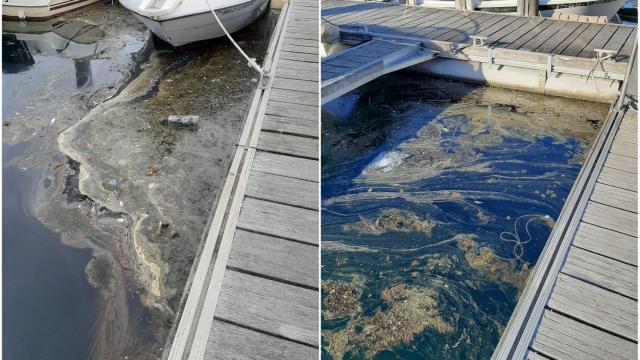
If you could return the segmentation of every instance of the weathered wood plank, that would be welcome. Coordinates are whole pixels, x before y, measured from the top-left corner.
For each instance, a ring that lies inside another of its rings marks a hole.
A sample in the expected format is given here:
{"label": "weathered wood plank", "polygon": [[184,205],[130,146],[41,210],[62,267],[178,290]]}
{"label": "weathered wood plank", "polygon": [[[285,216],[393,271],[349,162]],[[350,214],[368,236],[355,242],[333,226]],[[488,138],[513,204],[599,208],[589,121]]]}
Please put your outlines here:
{"label": "weathered wood plank", "polygon": [[637,28],[638,27],[633,27],[632,33],[630,34],[621,50],[620,49],[619,55],[626,60],[628,60],[633,48],[633,46],[636,40]]}
{"label": "weathered wood plank", "polygon": [[238,221],[238,228],[254,231],[266,234],[294,240],[311,244],[318,244],[318,212],[311,210],[266,201],[250,198],[245,198]]}
{"label": "weathered wood plank", "polygon": [[[316,121],[319,119],[319,110],[318,106],[285,103],[273,100],[270,100],[267,106],[266,114],[270,115],[292,117],[296,117],[309,120]],[[318,82],[313,82],[316,84]]]}
{"label": "weathered wood plank", "polygon": [[310,81],[317,81],[319,77],[319,69],[317,68],[314,70],[290,69],[277,67],[276,72],[276,76],[282,78],[301,80]]}
{"label": "weathered wood plank", "polygon": [[621,170],[632,173],[637,174],[637,159],[630,157],[625,156],[612,153],[610,153],[607,158],[605,162],[605,166],[616,169]]}
{"label": "weathered wood plank", "polygon": [[318,161],[270,153],[266,152],[258,151],[255,156],[252,170],[267,173],[279,175],[305,180],[318,182],[319,165]]}
{"label": "weathered wood plank", "polygon": [[638,262],[637,250],[638,248],[638,239],[634,237],[586,223],[582,222],[579,227],[574,240],[573,246],[581,248],[613,259],[633,265],[637,266]]}
{"label": "weathered wood plank", "polygon": [[586,209],[582,219],[585,222],[619,232],[632,236],[637,236],[637,214],[595,202],[590,201]]}
{"label": "weathered wood plank", "polygon": [[270,99],[281,102],[287,103],[304,105],[317,106],[319,99],[317,93],[301,92],[287,89],[273,88],[271,91]]}
{"label": "weathered wood plank", "polygon": [[296,179],[273,174],[263,173],[253,171],[247,185],[246,195],[254,198],[286,204],[316,210],[318,210],[318,205],[319,191],[317,182]]}
{"label": "weathered wood plank", "polygon": [[533,39],[544,32],[548,34],[547,30],[556,31],[563,25],[563,22],[555,21],[545,21],[540,23],[535,27],[515,40],[513,42],[506,46],[506,48],[513,49],[520,49],[524,44]]}
{"label": "weathered wood plank", "polygon": [[559,274],[554,290],[548,305],[552,309],[588,324],[637,342],[637,301],[619,295],[563,274]]}
{"label": "weathered wood plank", "polygon": [[276,76],[272,85],[274,89],[281,89],[294,91],[301,92],[307,92],[315,94],[319,93],[318,92],[318,85],[317,81],[311,81],[301,80],[282,78]]}
{"label": "weathered wood plank", "polygon": [[242,360],[259,359],[270,360],[293,359],[310,360],[317,359],[318,349],[271,336],[217,320],[214,320],[208,341],[208,345],[203,360]]}
{"label": "weathered wood plank", "polygon": [[556,21],[541,31],[536,35],[532,37],[526,41],[520,41],[521,45],[518,47],[511,47],[514,43],[510,45],[511,48],[517,48],[523,50],[534,50],[554,38],[560,38],[560,34],[564,34],[565,27],[576,23],[560,21]]}
{"label": "weathered wood plank", "polygon": [[638,184],[637,174],[611,168],[605,166],[599,176],[598,181],[605,184],[632,191],[637,192],[637,182]]}
{"label": "weathered wood plank", "polygon": [[564,316],[547,310],[544,314],[541,324],[532,346],[534,350],[554,359],[596,360],[611,359],[620,359],[629,360],[636,359],[637,355],[636,344],[594,328],[588,326]]}
{"label": "weathered wood plank", "polygon": [[602,30],[597,33],[597,35],[592,38],[585,47],[582,52],[580,52],[578,56],[581,57],[592,58],[596,56],[594,49],[601,49],[611,38],[616,31],[618,27],[603,27]]}
{"label": "weathered wood plank", "polygon": [[579,35],[561,54],[569,56],[578,56],[587,45],[596,35],[599,32],[605,27],[599,24],[590,24],[588,28]]}
{"label": "weathered wood plank", "polygon": [[299,243],[255,233],[238,230],[236,233],[227,266],[242,271],[261,275],[269,278],[294,284],[299,284],[314,289],[318,289],[318,247]]}
{"label": "weathered wood plank", "polygon": [[216,318],[244,325],[256,329],[314,346],[318,347],[318,292],[311,290],[255,276],[234,271],[228,269],[225,274],[216,312]]}
{"label": "weathered wood plank", "polygon": [[263,130],[288,134],[292,134],[305,135],[303,136],[318,138],[319,136],[319,129],[318,122],[304,119],[278,116],[266,115],[262,127]]}
{"label": "weathered wood plank", "polygon": [[624,45],[627,39],[632,32],[633,27],[618,27],[616,32],[602,48],[619,52]]}
{"label": "weathered wood plank", "polygon": [[638,157],[638,148],[637,144],[633,144],[631,143],[625,142],[618,138],[613,143],[610,152],[615,154],[622,155],[637,159]]}
{"label": "weathered wood plank", "polygon": [[614,260],[576,247],[572,247],[569,253],[562,272],[574,277],[591,283],[606,289],[626,296],[637,300],[637,267]]}
{"label": "weathered wood plank", "polygon": [[548,38],[544,41],[542,41],[540,45],[533,50],[540,52],[547,53],[551,53],[553,49],[579,29],[583,23],[577,22],[567,22],[555,35]]}
{"label": "weathered wood plank", "polygon": [[317,159],[319,155],[319,144],[318,139],[278,133],[263,131],[260,135],[257,147],[260,150],[268,151],[288,155]]}
{"label": "weathered wood plank", "polygon": [[280,54],[280,59],[284,59],[289,60],[317,63],[319,56],[314,54],[307,54],[295,52],[283,51]]}
{"label": "weathered wood plank", "polygon": [[560,54],[570,45],[585,31],[589,28],[590,24],[588,23],[580,23],[579,27],[575,30],[563,40],[555,47],[548,52],[555,54]]}
{"label": "weathered wood plank", "polygon": [[637,192],[621,189],[600,183],[596,183],[594,191],[591,196],[590,200],[606,205],[614,207],[634,213],[637,213],[638,201],[638,196]]}

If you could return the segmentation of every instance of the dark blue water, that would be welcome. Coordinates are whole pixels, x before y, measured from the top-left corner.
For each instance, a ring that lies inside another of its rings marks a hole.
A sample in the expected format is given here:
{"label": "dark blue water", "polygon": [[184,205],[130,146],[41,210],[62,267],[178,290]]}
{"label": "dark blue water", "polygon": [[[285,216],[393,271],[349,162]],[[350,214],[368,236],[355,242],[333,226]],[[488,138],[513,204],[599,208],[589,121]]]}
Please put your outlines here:
{"label": "dark blue water", "polygon": [[[61,244],[59,235],[50,231],[33,216],[30,208],[34,201],[29,195],[35,193],[34,175],[9,166],[3,166],[3,229],[2,233],[3,289],[3,359],[88,359],[91,354],[95,320],[98,314],[100,298],[98,292],[87,282],[84,269],[91,257],[90,251],[72,248]],[[16,148],[3,147],[5,164],[7,155],[16,152]]]}
{"label": "dark blue water", "polygon": [[322,168],[322,199],[323,359],[489,359],[506,325],[531,268],[536,262],[578,173],[585,153],[597,131],[597,119],[604,119],[608,108],[604,106],[400,74],[384,78],[331,103],[323,109]]}

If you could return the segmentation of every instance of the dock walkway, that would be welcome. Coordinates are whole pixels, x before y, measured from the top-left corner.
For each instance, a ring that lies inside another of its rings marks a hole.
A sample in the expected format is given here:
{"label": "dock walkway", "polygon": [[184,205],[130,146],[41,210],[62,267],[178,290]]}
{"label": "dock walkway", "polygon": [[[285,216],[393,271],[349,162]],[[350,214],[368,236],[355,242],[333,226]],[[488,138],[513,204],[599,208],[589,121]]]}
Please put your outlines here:
{"label": "dock walkway", "polygon": [[529,359],[542,360],[637,359],[638,323],[638,289],[637,278],[638,274],[637,181],[637,112],[632,110],[627,112],[616,134],[573,241],[558,275],[546,308],[530,348]]}
{"label": "dock walkway", "polygon": [[[625,72],[637,32],[637,27],[614,24],[585,23],[540,17],[529,17],[485,12],[441,9],[385,3],[348,0],[323,0],[321,14],[324,24],[338,28],[339,38],[328,37],[327,41],[337,41],[349,45],[360,45],[369,41],[385,41],[404,46],[411,45],[435,52],[436,60],[419,65],[419,69],[430,74],[471,81],[481,81],[491,85],[597,101],[615,99],[620,82],[624,79]],[[336,82],[335,77],[354,77],[353,71],[345,70],[354,66],[347,64],[366,61],[361,56],[338,62],[330,56],[323,60],[323,89],[327,81]],[[369,61],[386,56],[384,52],[368,52]],[[335,70],[344,67],[345,76]],[[323,102],[327,101],[323,91]]]}
{"label": "dock walkway", "polygon": [[313,0],[291,0],[282,10],[264,63],[272,75],[260,80],[227,178],[198,261],[192,271],[191,281],[175,335],[165,357],[172,360],[194,359],[317,359],[319,352],[318,225],[319,172],[318,45],[318,2]]}
{"label": "dock walkway", "polygon": [[[625,110],[620,99],[612,108],[599,133],[535,267],[493,355],[494,360],[528,359],[533,360],[593,360],[598,359],[625,360],[638,359],[638,195],[637,191],[638,155],[638,112],[629,106]],[[635,65],[629,76],[626,98],[637,99],[635,80],[629,77],[636,74]]]}

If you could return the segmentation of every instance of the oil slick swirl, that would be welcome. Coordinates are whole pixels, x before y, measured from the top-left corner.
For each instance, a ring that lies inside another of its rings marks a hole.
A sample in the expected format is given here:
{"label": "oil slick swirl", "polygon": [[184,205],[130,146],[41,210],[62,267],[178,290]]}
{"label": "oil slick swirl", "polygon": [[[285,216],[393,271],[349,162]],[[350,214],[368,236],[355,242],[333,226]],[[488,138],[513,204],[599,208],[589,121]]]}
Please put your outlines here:
{"label": "oil slick swirl", "polygon": [[384,78],[334,101],[323,108],[322,161],[322,359],[488,359],[502,332],[572,186],[591,141],[607,111],[607,106],[400,74]]}

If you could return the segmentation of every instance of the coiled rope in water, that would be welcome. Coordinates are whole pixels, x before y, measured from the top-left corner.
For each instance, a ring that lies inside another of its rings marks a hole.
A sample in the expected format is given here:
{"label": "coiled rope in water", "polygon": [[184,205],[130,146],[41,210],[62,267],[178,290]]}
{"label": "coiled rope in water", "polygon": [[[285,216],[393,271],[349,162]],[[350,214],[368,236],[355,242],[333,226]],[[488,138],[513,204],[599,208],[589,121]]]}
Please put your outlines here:
{"label": "coiled rope in water", "polygon": [[256,63],[255,58],[250,58],[240,47],[232,37],[221,22],[212,6],[209,2],[209,0],[205,0],[214,17],[218,24],[221,28],[227,37],[244,58],[248,61],[247,65],[254,69],[263,76],[268,76],[268,74]]}
{"label": "coiled rope in water", "polygon": [[[532,240],[532,236],[529,230],[529,224],[535,220],[539,220],[547,222],[551,219],[549,215],[529,214],[519,216],[514,222],[514,232],[506,231],[500,232],[499,239],[502,241],[509,243],[513,243],[513,252],[514,258],[506,258],[496,254],[495,255],[504,260],[512,261],[513,260],[518,260],[526,263],[530,263],[522,258],[524,251],[524,245],[528,244]],[[518,229],[518,224],[520,220],[528,217],[528,219],[525,224],[525,230],[527,239],[523,240],[520,236]]]}

